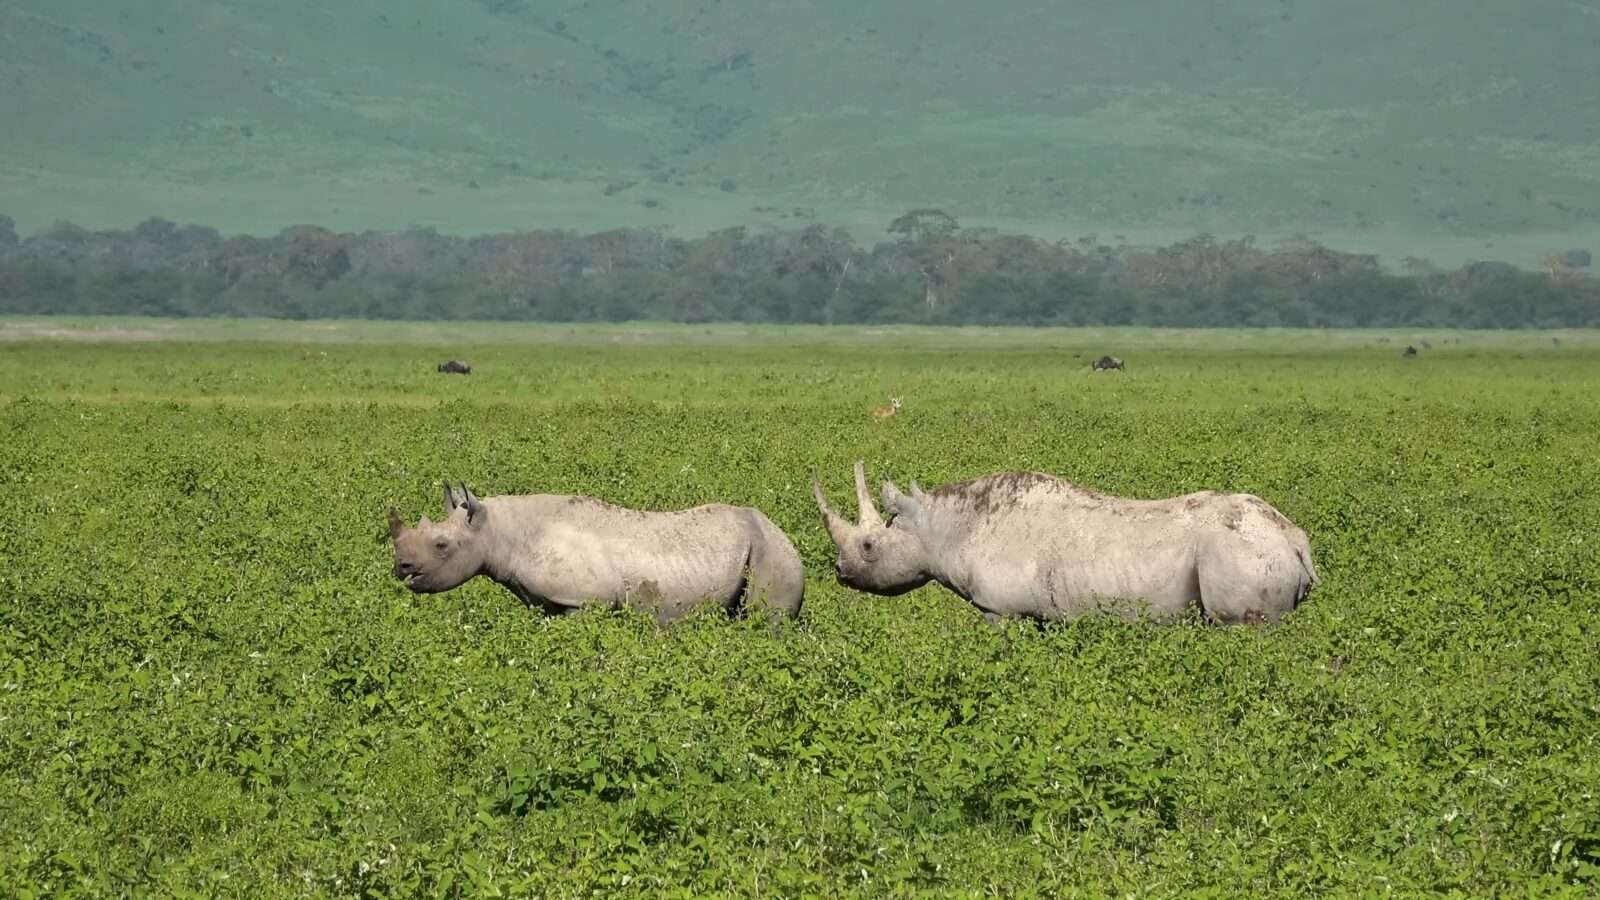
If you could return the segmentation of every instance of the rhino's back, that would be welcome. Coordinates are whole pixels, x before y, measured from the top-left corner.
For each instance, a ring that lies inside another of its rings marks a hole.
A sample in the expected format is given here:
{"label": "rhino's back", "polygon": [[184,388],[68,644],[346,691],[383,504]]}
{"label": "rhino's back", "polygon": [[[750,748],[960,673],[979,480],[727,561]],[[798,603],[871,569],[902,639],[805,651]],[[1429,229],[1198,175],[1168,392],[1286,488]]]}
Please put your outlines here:
{"label": "rhino's back", "polygon": [[746,509],[718,503],[674,511],[640,511],[581,496],[530,495],[490,498],[492,519],[503,534],[501,568],[516,573],[516,580],[535,595],[569,607],[593,599],[616,603],[636,596],[675,608],[707,597],[729,602],[738,595],[754,537],[760,534]]}
{"label": "rhino's back", "polygon": [[1298,530],[1287,518],[1260,497],[1246,493],[1227,493],[1208,490],[1162,498],[1131,498],[1108,495],[1073,487],[1067,490],[1041,490],[1018,505],[1014,514],[1018,525],[1031,532],[1080,532],[1094,536],[1094,543],[1103,546],[1114,543],[1138,552],[1174,542],[1190,541],[1211,531],[1237,532],[1256,539],[1291,534]]}
{"label": "rhino's back", "polygon": [[676,510],[637,510],[583,495],[528,495],[490,498],[492,515],[499,518],[499,526],[527,534],[555,529],[564,534],[660,552],[679,547],[701,554],[715,548],[730,551],[748,541],[754,527],[749,515],[755,511],[726,504],[708,504]]}
{"label": "rhino's back", "polygon": [[1209,490],[1158,498],[1125,497],[1098,492],[1046,473],[1024,471],[992,475],[941,488],[934,495],[946,503],[953,503],[975,522],[998,520],[1029,528],[1051,529],[1067,521],[1080,521],[1100,527],[1126,522],[1147,526],[1171,524],[1191,527],[1216,523],[1231,528],[1246,520],[1279,528],[1294,528],[1287,518],[1259,497],[1245,493],[1227,493]]}

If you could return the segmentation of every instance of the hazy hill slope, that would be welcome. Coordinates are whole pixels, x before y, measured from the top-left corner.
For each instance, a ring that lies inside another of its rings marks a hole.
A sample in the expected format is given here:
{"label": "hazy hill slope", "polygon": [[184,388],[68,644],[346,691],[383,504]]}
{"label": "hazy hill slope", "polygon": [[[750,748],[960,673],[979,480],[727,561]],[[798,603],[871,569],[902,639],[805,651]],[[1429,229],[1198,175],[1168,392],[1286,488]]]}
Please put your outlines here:
{"label": "hazy hill slope", "polygon": [[532,0],[276,0],[147,0],[136,5],[69,0],[10,0],[0,13],[0,208],[30,226],[61,215],[102,227],[156,214],[255,231],[307,220],[347,228],[432,224],[450,230],[661,223],[693,231],[726,224],[811,218],[877,227],[910,206],[941,205],[966,220],[1061,234],[1089,230],[1158,234],[1305,231],[1339,243],[1530,247],[1586,240],[1600,228],[1600,3],[1254,0],[1085,4],[1069,13],[1052,4],[815,0],[766,5],[694,0],[537,3]]}

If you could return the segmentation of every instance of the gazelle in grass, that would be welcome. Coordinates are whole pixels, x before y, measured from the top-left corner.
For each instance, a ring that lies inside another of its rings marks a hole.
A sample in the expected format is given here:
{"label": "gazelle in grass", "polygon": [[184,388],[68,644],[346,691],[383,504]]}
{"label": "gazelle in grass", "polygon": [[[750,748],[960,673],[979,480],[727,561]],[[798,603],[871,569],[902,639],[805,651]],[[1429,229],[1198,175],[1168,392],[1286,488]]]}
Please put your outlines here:
{"label": "gazelle in grass", "polygon": [[890,397],[890,403],[876,408],[872,412],[873,417],[880,420],[889,418],[895,416],[903,405],[900,397]]}

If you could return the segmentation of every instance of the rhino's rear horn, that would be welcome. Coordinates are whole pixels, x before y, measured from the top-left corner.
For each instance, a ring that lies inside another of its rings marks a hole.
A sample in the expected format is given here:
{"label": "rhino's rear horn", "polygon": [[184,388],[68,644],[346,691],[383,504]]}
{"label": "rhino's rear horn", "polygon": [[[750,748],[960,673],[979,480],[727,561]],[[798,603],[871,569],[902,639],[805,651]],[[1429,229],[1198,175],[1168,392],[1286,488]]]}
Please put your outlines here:
{"label": "rhino's rear horn", "polygon": [[864,462],[858,460],[854,467],[854,472],[859,512],[859,524],[863,526],[882,524],[882,520],[873,503],[872,498],[867,486],[864,468]]}

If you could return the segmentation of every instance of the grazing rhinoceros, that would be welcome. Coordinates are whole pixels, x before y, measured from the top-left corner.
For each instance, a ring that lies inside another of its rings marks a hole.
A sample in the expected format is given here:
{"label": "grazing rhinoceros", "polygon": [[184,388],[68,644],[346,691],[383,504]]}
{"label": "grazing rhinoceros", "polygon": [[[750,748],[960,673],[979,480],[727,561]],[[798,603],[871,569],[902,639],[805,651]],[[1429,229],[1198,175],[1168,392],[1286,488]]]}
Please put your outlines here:
{"label": "grazing rhinoceros", "polygon": [[1171,618],[1197,606],[1212,622],[1273,622],[1298,605],[1316,582],[1307,535],[1271,506],[1254,495],[1202,492],[1147,501],[1101,495],[1047,474],[1026,471],[995,474],[925,492],[913,481],[908,496],[885,480],[881,495],[890,519],[886,524],[872,504],[861,461],[854,467],[860,524],[852,525],[833,511],[813,475],[814,496],[838,552],[836,571],[841,584],[878,595],[895,596],[935,580],[978,607],[992,623],[1008,615],[1057,620],[1103,609],[1133,618],[1144,601],[1152,618]]}
{"label": "grazing rhinoceros", "polygon": [[439,364],[438,369],[439,373],[470,374],[472,368],[466,363],[459,360],[450,360],[446,362]]}
{"label": "grazing rhinoceros", "polygon": [[1123,360],[1117,357],[1107,355],[1100,358],[1094,362],[1092,368],[1097,371],[1104,370],[1122,370],[1125,368]]}
{"label": "grazing rhinoceros", "polygon": [[804,568],[789,538],[761,512],[753,508],[717,504],[664,512],[631,510],[585,496],[543,494],[478,498],[462,483],[458,493],[445,484],[445,520],[434,524],[425,515],[415,528],[406,528],[393,509],[387,513],[395,557],[394,575],[415,593],[436,593],[450,590],[481,574],[491,578],[527,604],[557,615],[591,604],[646,608],[662,623],[680,618],[701,601],[713,602],[735,616],[759,605],[793,617],[799,614],[804,588]]}

